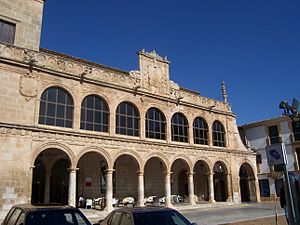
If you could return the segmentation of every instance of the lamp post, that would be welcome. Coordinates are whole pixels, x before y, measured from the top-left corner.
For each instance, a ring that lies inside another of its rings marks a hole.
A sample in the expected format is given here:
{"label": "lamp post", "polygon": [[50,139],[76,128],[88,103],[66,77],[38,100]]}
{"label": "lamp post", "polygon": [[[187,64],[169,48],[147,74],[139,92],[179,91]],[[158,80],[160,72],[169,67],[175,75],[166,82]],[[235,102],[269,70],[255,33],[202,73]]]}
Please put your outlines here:
{"label": "lamp post", "polygon": [[[286,202],[288,213],[288,219],[289,224],[294,225],[298,224],[296,213],[295,208],[294,202],[292,197],[292,193],[291,184],[287,167],[287,162],[285,162],[284,165],[285,189],[285,194]],[[291,118],[292,121],[297,121],[295,120],[300,119],[300,114],[298,111],[299,103],[297,99],[293,98],[293,100],[292,105],[289,105],[287,101],[281,101],[278,108],[283,109],[284,112],[282,114]],[[283,147],[285,146],[282,143]]]}

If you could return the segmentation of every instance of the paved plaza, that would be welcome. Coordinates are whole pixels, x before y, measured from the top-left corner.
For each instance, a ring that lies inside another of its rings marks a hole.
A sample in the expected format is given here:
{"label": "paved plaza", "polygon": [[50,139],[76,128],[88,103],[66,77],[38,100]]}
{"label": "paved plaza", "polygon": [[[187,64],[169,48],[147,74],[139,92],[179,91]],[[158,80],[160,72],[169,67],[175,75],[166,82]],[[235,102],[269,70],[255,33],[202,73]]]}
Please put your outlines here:
{"label": "paved plaza", "polygon": [[[174,208],[179,211],[185,216],[192,222],[196,222],[200,225],[218,225],[222,224],[227,225],[231,224],[238,225],[244,224],[267,225],[276,224],[276,213],[278,217],[278,225],[285,225],[284,211],[280,208],[279,204],[269,203],[260,203],[238,204],[228,203],[224,203],[204,204],[199,204],[195,206],[181,205],[175,205]],[[83,213],[87,216],[89,220],[93,223],[97,222],[100,219],[105,217],[109,213],[98,210],[90,209],[81,209]]]}

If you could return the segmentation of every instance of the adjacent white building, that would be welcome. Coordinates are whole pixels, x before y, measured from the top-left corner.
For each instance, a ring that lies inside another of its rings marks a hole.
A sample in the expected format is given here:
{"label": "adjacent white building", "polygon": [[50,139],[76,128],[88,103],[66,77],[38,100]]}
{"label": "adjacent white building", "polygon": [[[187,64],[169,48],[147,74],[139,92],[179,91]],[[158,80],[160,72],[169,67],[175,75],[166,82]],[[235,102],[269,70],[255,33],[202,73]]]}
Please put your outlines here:
{"label": "adjacent white building", "polygon": [[285,144],[288,161],[287,167],[289,171],[297,171],[299,174],[300,152],[300,121],[294,121],[290,118],[283,115],[282,117],[274,118],[262,121],[244,125],[239,127],[240,133],[245,145],[253,150],[257,153],[257,167],[260,190],[261,200],[264,201],[270,200],[280,196],[279,190],[282,185],[282,169],[280,166],[274,167],[276,168],[268,166],[266,154],[266,146],[282,142]]}

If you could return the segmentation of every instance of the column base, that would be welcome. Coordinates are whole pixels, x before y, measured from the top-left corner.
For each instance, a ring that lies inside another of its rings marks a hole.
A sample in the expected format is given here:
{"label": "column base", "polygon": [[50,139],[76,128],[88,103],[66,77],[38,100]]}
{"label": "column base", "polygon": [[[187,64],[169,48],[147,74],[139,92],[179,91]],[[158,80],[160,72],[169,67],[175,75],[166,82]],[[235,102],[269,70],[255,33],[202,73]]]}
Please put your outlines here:
{"label": "column base", "polygon": [[215,203],[217,201],[213,200],[209,200],[209,203]]}
{"label": "column base", "polygon": [[114,207],[112,206],[107,206],[102,210],[108,212],[112,212],[114,209]]}

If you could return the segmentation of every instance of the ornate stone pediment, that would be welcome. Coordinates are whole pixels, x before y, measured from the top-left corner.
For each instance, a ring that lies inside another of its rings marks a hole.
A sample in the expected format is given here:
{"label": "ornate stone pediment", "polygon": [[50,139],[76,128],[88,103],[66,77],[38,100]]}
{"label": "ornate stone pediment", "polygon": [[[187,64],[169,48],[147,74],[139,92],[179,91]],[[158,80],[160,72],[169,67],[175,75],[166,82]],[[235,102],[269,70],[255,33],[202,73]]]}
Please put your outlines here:
{"label": "ornate stone pediment", "polygon": [[145,52],[147,51],[143,50],[137,54],[139,55],[140,69],[142,87],[152,92],[162,94],[168,94],[169,92],[169,62],[166,57],[164,58],[160,57],[155,51],[149,52]]}

